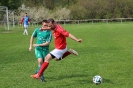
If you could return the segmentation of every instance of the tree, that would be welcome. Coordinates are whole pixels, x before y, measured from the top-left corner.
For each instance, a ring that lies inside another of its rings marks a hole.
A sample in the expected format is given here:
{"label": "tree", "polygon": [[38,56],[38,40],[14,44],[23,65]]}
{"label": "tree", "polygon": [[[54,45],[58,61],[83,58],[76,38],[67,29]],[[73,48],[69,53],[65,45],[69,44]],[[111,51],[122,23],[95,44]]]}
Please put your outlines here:
{"label": "tree", "polygon": [[21,6],[21,1],[19,0],[0,0],[0,5],[3,6],[7,6],[9,8],[7,9],[14,10]]}
{"label": "tree", "polygon": [[55,0],[23,0],[23,2],[26,6],[31,7],[35,7],[40,8],[38,7],[43,6],[49,9],[49,10],[53,10],[54,8],[54,6]]}
{"label": "tree", "polygon": [[76,2],[73,6],[71,6],[70,10],[71,8],[71,15],[72,15],[74,19],[103,19],[107,18],[105,19],[112,18],[127,18],[131,17],[129,18],[133,17],[133,9],[132,11],[133,7],[133,0],[77,0],[77,4]]}
{"label": "tree", "polygon": [[55,0],[46,0],[44,1],[45,3],[46,8],[50,9],[48,10],[53,10],[55,6],[54,7],[55,3]]}
{"label": "tree", "polygon": [[44,5],[45,4],[44,1],[46,0],[21,0],[23,1],[23,5],[24,4],[28,7],[39,7]]}

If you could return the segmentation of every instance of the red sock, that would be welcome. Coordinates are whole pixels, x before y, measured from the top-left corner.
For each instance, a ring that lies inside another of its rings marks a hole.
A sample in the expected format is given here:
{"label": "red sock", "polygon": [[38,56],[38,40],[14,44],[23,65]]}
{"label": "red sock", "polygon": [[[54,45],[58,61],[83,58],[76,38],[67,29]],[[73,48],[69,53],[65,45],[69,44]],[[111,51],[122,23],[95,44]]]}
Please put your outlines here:
{"label": "red sock", "polygon": [[41,67],[38,73],[39,77],[41,76],[48,66],[50,64],[48,62],[44,62]]}
{"label": "red sock", "polygon": [[64,53],[62,57],[62,59],[69,55],[70,54],[72,54],[68,51]]}

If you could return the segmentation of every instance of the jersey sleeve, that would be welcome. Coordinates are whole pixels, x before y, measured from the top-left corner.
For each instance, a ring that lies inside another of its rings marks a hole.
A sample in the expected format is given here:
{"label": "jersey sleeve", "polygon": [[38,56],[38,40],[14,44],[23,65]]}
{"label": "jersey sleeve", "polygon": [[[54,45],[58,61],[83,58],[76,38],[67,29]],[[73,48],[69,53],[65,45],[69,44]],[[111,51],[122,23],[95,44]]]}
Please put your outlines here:
{"label": "jersey sleeve", "polygon": [[24,20],[24,17],[23,17],[20,22],[20,24],[22,24]]}
{"label": "jersey sleeve", "polygon": [[33,33],[32,35],[33,37],[37,37],[37,32],[38,28],[36,28]]}
{"label": "jersey sleeve", "polygon": [[52,38],[52,34],[50,30],[48,36],[46,40],[47,42],[51,42]]}
{"label": "jersey sleeve", "polygon": [[67,37],[69,36],[69,32],[67,32],[64,28],[59,25],[58,28],[59,26],[60,32],[61,34]]}
{"label": "jersey sleeve", "polygon": [[28,16],[28,22],[30,22],[30,18]]}

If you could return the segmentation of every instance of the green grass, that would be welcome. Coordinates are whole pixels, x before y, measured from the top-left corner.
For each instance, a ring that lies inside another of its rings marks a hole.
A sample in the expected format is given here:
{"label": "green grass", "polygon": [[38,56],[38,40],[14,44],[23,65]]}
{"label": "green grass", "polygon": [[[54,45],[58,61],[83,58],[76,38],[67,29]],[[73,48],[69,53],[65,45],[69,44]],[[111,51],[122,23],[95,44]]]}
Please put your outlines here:
{"label": "green grass", "polygon": [[[23,28],[19,28],[17,27],[9,31],[3,30],[0,31],[0,88],[132,88],[133,86],[133,63],[132,65],[133,59],[133,23],[122,23],[124,24],[116,23],[107,24],[103,23],[99,23],[101,24],[79,24],[81,25],[76,24],[72,24],[62,25],[66,30],[70,32],[77,37],[83,39],[83,43],[78,43],[68,38],[67,40],[68,44],[68,48],[72,48],[78,51],[79,52],[79,56],[75,57],[77,56],[72,55],[61,61],[59,61],[51,60],[50,64],[48,68],[45,72],[45,76],[47,81],[46,83],[43,83],[39,80],[32,79],[30,76],[37,68],[37,61],[34,54],[34,51],[30,52],[28,51],[29,45],[30,36],[35,28],[36,27],[30,27],[29,30],[29,35],[27,36],[22,35],[23,31]],[[92,81],[93,76],[97,75],[97,74],[101,76],[103,79],[103,83],[100,85],[95,85]],[[54,47],[53,40],[51,43],[50,49],[51,51]]]}

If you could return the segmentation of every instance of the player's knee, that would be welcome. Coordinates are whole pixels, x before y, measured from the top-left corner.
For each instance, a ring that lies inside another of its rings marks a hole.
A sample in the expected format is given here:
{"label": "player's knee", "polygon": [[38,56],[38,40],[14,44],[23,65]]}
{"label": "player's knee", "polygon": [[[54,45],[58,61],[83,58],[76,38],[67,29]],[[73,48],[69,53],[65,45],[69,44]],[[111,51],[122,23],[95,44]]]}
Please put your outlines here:
{"label": "player's knee", "polygon": [[38,58],[38,64],[41,64],[39,65],[43,64],[43,60],[40,58]]}
{"label": "player's knee", "polygon": [[52,58],[53,57],[49,54],[45,57],[45,61],[49,62]]}

